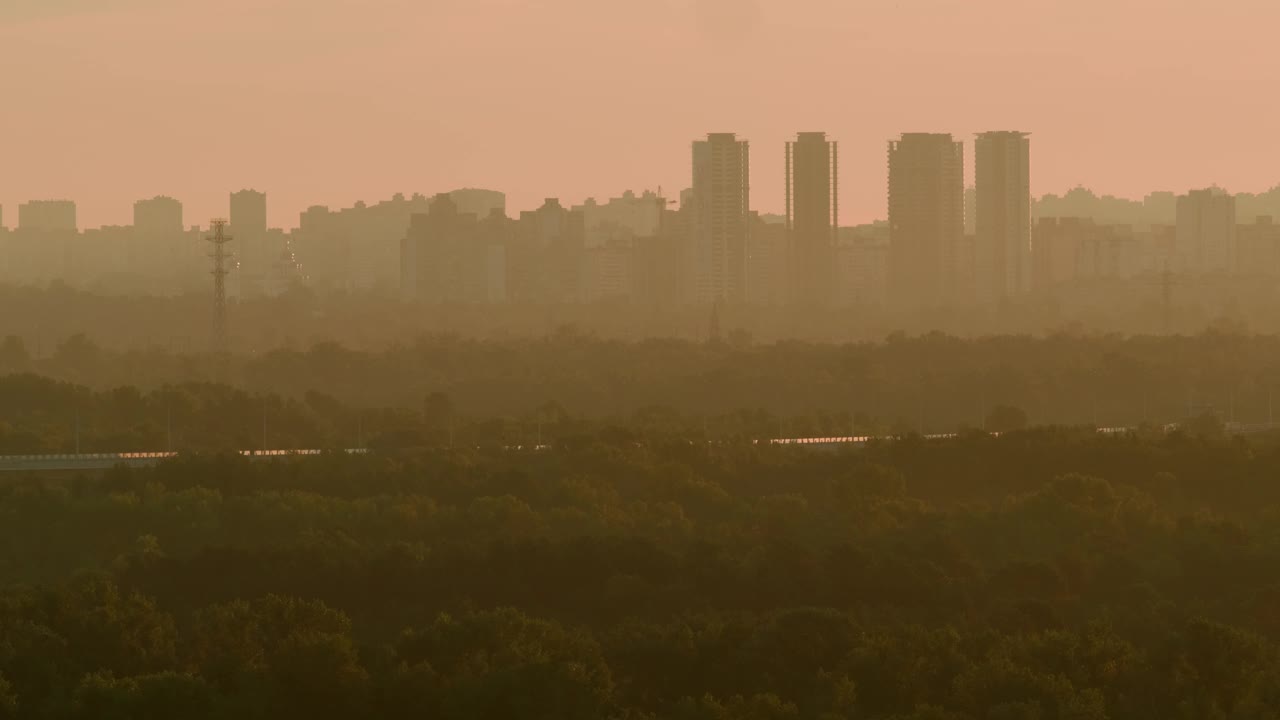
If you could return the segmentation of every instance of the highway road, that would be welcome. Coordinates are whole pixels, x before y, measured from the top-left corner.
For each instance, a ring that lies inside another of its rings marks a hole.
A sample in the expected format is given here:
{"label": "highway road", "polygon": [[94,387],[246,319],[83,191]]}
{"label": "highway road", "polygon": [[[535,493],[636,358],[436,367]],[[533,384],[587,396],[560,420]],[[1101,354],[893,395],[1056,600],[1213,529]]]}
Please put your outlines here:
{"label": "highway road", "polygon": [[[131,453],[58,454],[0,456],[0,472],[21,472],[103,470],[118,466],[141,467],[153,466],[178,454],[170,452],[139,452]],[[816,449],[832,449],[843,446],[860,446],[876,440],[886,440],[891,438],[872,436],[844,436],[839,437],[781,438],[755,441],[758,444],[800,446]],[[241,455],[255,459],[266,459],[303,456],[318,456],[330,451],[312,449],[241,451]],[[1251,434],[1275,430],[1276,426],[1271,424],[1249,425],[1227,423],[1226,431],[1232,434]],[[1101,427],[1096,432],[1105,435],[1121,435],[1136,431],[1134,427]],[[547,445],[508,447],[513,451],[546,450]],[[942,440],[957,437],[954,433],[925,435],[926,440]],[[369,449],[348,449],[341,451],[349,454],[368,454]],[[1176,423],[1163,426],[1165,433],[1178,429]]]}

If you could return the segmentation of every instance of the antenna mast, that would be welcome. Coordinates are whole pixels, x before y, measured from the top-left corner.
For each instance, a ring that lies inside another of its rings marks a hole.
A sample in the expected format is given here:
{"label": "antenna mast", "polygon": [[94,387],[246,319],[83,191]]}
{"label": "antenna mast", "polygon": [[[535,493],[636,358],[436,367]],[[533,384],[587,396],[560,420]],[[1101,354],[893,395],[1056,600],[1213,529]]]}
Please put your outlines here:
{"label": "antenna mast", "polygon": [[212,331],[212,349],[215,355],[224,358],[229,352],[229,344],[226,302],[226,277],[229,273],[228,265],[231,255],[224,246],[234,238],[225,233],[228,222],[224,219],[215,219],[211,221],[212,235],[205,239],[213,245],[213,252],[209,254],[213,261],[213,269],[211,273],[214,279]]}

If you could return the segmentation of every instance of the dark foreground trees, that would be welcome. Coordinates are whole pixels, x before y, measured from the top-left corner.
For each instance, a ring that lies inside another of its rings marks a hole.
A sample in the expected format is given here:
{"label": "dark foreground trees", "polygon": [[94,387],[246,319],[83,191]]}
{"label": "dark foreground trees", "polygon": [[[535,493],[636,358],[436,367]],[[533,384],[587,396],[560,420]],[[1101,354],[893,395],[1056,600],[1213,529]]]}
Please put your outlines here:
{"label": "dark foreground trees", "polygon": [[1266,438],[1245,442],[1216,434],[1101,437],[1086,431],[1038,429],[936,442],[908,439],[842,454],[736,444],[641,443],[607,430],[540,453],[435,450],[406,455],[336,456],[257,464],[234,458],[186,457],[153,469],[61,480],[7,477],[0,493],[0,718],[417,718],[928,719],[1273,718],[1280,701],[1280,486],[1280,451]]}

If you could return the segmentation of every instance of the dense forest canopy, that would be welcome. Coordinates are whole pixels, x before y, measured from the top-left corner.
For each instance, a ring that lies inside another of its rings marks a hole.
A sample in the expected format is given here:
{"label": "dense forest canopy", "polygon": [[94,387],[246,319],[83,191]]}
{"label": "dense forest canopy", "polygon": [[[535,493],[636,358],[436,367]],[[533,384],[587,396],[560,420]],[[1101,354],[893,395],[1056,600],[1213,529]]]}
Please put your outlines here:
{"label": "dense forest canopy", "polygon": [[98,477],[5,476],[0,496],[0,717],[43,718],[780,718],[970,719],[989,718],[1272,718],[1280,698],[1280,538],[1274,530],[1280,503],[1280,446],[1273,438],[1234,439],[1210,432],[1101,437],[1089,429],[1041,429],[931,441],[907,438],[838,454],[742,444],[634,443],[604,428],[575,442],[533,454],[443,448],[257,462],[234,456],[187,456],[150,469],[117,469]]}
{"label": "dense forest canopy", "polygon": [[[879,343],[836,345],[802,343],[696,342],[676,340],[612,341],[567,330],[543,339],[472,340],[456,336],[429,336],[382,351],[359,351],[333,343],[232,357],[224,374],[215,358],[199,354],[111,351],[80,335],[67,338],[46,357],[35,357],[19,338],[0,339],[0,386],[0,452],[69,451],[78,426],[83,448],[111,451],[261,448],[265,414],[269,447],[350,447],[362,441],[385,447],[435,445],[451,434],[457,443],[527,444],[540,432],[566,435],[576,423],[607,423],[645,432],[658,428],[712,438],[931,433],[1026,424],[1123,427],[1180,422],[1209,413],[1228,423],[1265,424],[1274,420],[1274,390],[1280,383],[1280,337],[1215,332],[1194,336],[1003,336],[966,340],[943,335],[892,336]],[[1022,420],[992,417],[999,408],[1016,410]]]}
{"label": "dense forest canopy", "polygon": [[[1269,424],[1280,339],[1220,332],[1191,337],[893,337],[876,344],[614,341],[568,331],[540,340],[431,337],[377,352],[331,344],[231,358],[220,378],[213,358],[197,354],[115,351],[74,335],[43,358],[12,337],[0,346],[0,454],[174,449],[179,455],[152,468],[0,474],[0,718],[529,718],[887,720],[1273,718],[1280,701],[1280,438]],[[817,449],[756,443],[763,438],[864,433],[886,436],[855,448]],[[372,450],[256,461],[233,451],[263,447]],[[1100,425],[1133,427],[1111,436]]]}

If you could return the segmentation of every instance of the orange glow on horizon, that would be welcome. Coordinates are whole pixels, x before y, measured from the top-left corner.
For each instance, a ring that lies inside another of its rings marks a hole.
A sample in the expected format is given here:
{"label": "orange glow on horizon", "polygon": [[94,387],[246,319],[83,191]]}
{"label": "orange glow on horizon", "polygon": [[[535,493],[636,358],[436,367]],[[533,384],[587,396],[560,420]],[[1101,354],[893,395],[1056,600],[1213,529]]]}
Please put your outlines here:
{"label": "orange glow on horizon", "polygon": [[1273,84],[1280,65],[1272,40],[1280,6],[1270,0],[1197,1],[1094,0],[1030,3],[1020,0],[654,0],[644,3],[561,0],[538,4],[504,0],[230,0],[216,4],[185,0],[11,0],[0,12],[0,73],[4,88],[0,127],[6,149],[0,191],[7,226],[13,226],[20,201],[61,197],[78,202],[82,227],[129,223],[133,200],[165,193],[184,201],[188,226],[225,213],[228,192],[250,186],[269,192],[272,225],[291,227],[308,204],[343,206],[402,193],[432,193],[471,185],[505,191],[512,212],[557,195],[569,203],[662,186],[670,197],[689,184],[689,143],[711,131],[733,131],[752,143],[752,205],[763,212],[779,212],[783,202],[783,143],[802,130],[824,130],[841,143],[841,211],[845,225],[885,216],[885,141],[903,131],[949,131],[964,139],[991,128],[1033,132],[1033,192],[1062,192],[1078,184],[1125,197],[1218,184],[1235,191],[1263,191],[1280,181]]}

